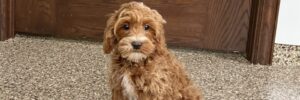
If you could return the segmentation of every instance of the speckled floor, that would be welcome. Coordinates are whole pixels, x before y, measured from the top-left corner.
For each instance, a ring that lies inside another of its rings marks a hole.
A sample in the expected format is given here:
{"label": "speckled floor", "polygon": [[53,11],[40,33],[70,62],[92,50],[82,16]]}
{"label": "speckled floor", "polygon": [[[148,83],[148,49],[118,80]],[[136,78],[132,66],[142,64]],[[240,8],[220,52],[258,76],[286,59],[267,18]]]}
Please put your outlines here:
{"label": "speckled floor", "polygon": [[[67,100],[109,100],[110,95],[108,85],[106,72],[108,71],[105,65],[105,59],[101,49],[101,43],[59,39],[40,37],[22,36],[18,35],[17,37],[0,43],[0,100],[46,100],[50,99]],[[213,51],[184,49],[172,48],[172,50],[186,66],[191,78],[201,87],[206,100],[300,100],[300,47],[281,45],[277,44],[275,47],[274,66],[252,65],[240,54],[211,52]]]}

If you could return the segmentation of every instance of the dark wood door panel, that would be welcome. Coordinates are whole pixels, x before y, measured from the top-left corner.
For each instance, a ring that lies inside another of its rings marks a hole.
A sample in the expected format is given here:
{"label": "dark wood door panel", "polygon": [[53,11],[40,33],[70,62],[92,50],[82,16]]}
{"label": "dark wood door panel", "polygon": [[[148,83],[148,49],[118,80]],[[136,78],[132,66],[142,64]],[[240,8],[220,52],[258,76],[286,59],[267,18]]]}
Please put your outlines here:
{"label": "dark wood door panel", "polygon": [[145,4],[149,5],[149,6],[158,10],[163,16],[167,20],[166,31],[167,38],[168,42],[172,45],[205,48],[216,50],[233,51],[240,51],[244,52],[246,47],[247,37],[249,25],[251,4],[251,0],[174,0],[163,0],[165,1],[157,0],[143,0]]}
{"label": "dark wood door panel", "polygon": [[251,10],[251,0],[209,0],[208,19],[206,34],[206,40],[202,41],[204,42],[204,48],[212,48],[217,50],[224,49],[222,50],[237,51],[245,51],[246,47],[248,33],[250,16]]}
{"label": "dark wood door panel", "polygon": [[28,32],[42,34],[50,34],[55,33],[56,27],[56,14],[55,10],[56,8],[55,1],[53,0],[16,0],[16,6],[15,10],[16,14],[15,20],[17,24],[16,25],[15,27],[17,32]]}
{"label": "dark wood door panel", "polygon": [[62,1],[57,0],[56,3],[59,7],[61,9],[57,9],[57,14],[58,12],[57,19],[58,19],[57,23],[57,31],[55,35],[59,37],[78,38],[84,38],[88,39],[101,40],[106,21],[108,17],[106,16],[110,13],[114,12],[114,10],[118,9],[120,4],[131,1],[129,0],[77,0],[60,0]]}
{"label": "dark wood door panel", "polygon": [[[171,45],[218,50],[231,51],[238,51],[245,52],[247,37],[249,26],[249,20],[251,5],[251,0],[141,0],[147,5],[159,11],[167,21],[166,28],[167,41]],[[21,0],[16,2],[16,13],[17,11],[16,20],[17,24],[15,29],[19,32],[39,33],[40,34],[47,33],[54,36],[72,38],[83,38],[97,40],[101,41],[107,18],[106,15],[119,8],[119,5],[132,0],[41,0],[27,0],[25,1]]]}
{"label": "dark wood door panel", "polygon": [[159,11],[166,20],[168,22],[165,26],[166,30],[166,34],[167,40],[170,45],[184,46],[193,47],[198,47],[202,48],[203,46],[202,41],[204,38],[200,35],[206,32],[205,31],[205,30],[207,22],[208,1],[206,0],[153,0],[144,0],[144,3],[152,8],[153,8]]}

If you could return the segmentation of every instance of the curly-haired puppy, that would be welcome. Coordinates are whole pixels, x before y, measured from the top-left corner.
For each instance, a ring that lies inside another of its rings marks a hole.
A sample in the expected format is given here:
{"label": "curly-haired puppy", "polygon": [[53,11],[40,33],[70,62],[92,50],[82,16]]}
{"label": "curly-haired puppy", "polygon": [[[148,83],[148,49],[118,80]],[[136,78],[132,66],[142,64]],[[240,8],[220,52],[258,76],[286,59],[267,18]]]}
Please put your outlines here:
{"label": "curly-haired puppy", "polygon": [[166,46],[163,26],[166,22],[157,11],[150,8],[139,2],[131,2],[121,5],[121,8],[113,13],[108,20],[104,35],[103,49],[106,54],[111,54],[110,75],[110,83],[112,91],[112,100],[199,100],[202,98],[199,91],[193,84],[186,74],[182,64],[176,59],[174,55],[169,52]]}

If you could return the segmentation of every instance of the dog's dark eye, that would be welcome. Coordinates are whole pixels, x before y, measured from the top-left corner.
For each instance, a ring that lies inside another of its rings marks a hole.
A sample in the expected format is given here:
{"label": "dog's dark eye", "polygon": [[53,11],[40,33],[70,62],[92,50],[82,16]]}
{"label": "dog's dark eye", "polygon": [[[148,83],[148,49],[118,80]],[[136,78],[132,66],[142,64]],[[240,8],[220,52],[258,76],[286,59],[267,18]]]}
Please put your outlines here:
{"label": "dog's dark eye", "polygon": [[145,25],[144,26],[144,30],[149,30],[150,26],[147,24]]}
{"label": "dog's dark eye", "polygon": [[128,23],[124,23],[126,24],[123,24],[122,28],[125,30],[129,30],[129,28],[130,28]]}

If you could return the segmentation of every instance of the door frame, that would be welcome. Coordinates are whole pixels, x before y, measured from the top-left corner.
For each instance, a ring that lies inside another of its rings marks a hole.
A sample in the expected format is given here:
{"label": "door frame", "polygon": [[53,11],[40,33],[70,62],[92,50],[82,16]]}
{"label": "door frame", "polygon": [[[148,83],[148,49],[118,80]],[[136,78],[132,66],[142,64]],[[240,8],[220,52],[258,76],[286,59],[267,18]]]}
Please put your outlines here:
{"label": "door frame", "polygon": [[275,41],[275,37],[276,33],[278,16],[280,4],[280,0],[252,0],[252,5],[250,19],[250,23],[248,36],[247,47],[246,51],[247,59],[251,62],[255,64],[271,65],[272,63],[273,54]]}
{"label": "door frame", "polygon": [[15,34],[14,27],[15,27],[14,23],[15,25],[14,18],[14,10],[15,0],[0,0],[0,41],[6,40],[10,38],[13,38]]}
{"label": "door frame", "polygon": [[[246,53],[247,57],[246,58],[252,63],[256,64],[271,65],[272,63],[273,51],[274,47],[277,24],[278,14],[279,10],[280,0],[252,0],[251,3],[252,3],[251,10],[250,19],[250,23],[248,35],[247,48]],[[6,40],[15,36],[15,34],[14,27],[15,29],[14,12],[15,0],[0,0],[0,41],[2,41]]]}

